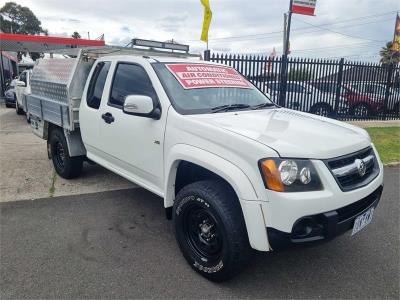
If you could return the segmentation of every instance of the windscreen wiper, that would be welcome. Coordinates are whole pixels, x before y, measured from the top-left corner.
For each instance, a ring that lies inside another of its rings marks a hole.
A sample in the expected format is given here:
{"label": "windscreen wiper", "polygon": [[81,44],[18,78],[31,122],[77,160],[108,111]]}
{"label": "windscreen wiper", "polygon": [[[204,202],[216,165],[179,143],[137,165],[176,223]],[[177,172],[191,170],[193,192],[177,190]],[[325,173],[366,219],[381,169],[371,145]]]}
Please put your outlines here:
{"label": "windscreen wiper", "polygon": [[216,112],[232,110],[237,109],[241,109],[248,108],[251,106],[247,104],[242,104],[241,103],[237,104],[223,105],[217,106],[211,109],[212,113],[216,113]]}
{"label": "windscreen wiper", "polygon": [[268,103],[264,103],[252,106],[252,109],[256,110],[259,109],[267,107],[271,107],[276,106],[275,104],[271,102],[266,102]]}

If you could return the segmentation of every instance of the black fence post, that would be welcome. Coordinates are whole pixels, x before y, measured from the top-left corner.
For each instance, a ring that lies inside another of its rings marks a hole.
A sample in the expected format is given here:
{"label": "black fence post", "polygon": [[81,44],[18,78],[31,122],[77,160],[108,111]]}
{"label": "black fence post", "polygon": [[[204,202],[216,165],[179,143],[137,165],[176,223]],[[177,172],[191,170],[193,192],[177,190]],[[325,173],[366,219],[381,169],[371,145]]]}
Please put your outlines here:
{"label": "black fence post", "polygon": [[340,100],[342,91],[343,72],[344,62],[344,58],[341,58],[339,64],[339,68],[337,77],[336,92],[335,90],[336,95],[335,98],[334,113],[336,118],[338,118],[339,114],[339,110]]}
{"label": "black fence post", "polygon": [[287,55],[282,55],[280,72],[280,89],[279,100],[279,104],[281,107],[285,107],[286,99],[287,80],[288,76],[287,75],[288,63],[288,59]]}
{"label": "black fence post", "polygon": [[211,57],[210,52],[210,50],[205,50],[204,53],[204,60],[206,61],[210,61],[210,55]]}
{"label": "black fence post", "polygon": [[[388,101],[390,93],[390,86],[392,78],[393,70],[394,66],[395,65],[391,64],[387,66],[387,77],[385,94],[384,103],[383,120],[386,120],[387,118],[387,111]],[[384,66],[383,66],[381,67],[386,67]]]}

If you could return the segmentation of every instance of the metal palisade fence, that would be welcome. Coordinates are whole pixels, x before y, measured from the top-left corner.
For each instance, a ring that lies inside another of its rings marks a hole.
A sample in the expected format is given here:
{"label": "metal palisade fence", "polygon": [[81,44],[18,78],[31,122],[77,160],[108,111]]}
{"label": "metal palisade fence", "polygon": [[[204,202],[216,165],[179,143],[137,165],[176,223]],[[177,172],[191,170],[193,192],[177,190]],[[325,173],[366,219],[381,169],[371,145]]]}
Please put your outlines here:
{"label": "metal palisade fence", "polygon": [[[204,60],[225,64],[235,68],[264,93],[268,94],[274,102],[284,107],[343,120],[387,120],[400,119],[399,109],[400,95],[400,66],[389,66],[376,63],[354,62],[344,60],[301,58],[270,57],[266,56],[222,54],[205,51]],[[285,62],[287,68],[281,68]],[[286,69],[288,72],[280,72]]]}

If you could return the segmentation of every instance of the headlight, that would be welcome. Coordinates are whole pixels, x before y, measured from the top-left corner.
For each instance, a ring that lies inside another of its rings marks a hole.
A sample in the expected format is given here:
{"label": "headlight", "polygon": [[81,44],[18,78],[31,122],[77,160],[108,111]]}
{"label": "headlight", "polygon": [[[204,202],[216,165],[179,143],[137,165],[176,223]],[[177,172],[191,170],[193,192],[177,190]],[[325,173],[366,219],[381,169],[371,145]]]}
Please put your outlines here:
{"label": "headlight", "polygon": [[313,165],[310,160],[288,159],[273,158],[269,159],[261,160],[259,164],[265,185],[268,189],[280,192],[291,192],[314,191],[322,189],[322,184],[318,175]]}

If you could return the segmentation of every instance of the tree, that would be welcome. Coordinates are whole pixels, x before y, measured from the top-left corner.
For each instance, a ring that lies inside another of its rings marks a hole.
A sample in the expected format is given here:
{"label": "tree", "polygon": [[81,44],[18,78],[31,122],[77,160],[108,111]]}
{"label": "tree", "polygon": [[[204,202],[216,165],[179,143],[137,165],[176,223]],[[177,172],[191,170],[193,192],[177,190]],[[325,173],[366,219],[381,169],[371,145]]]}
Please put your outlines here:
{"label": "tree", "polygon": [[[42,28],[40,21],[28,7],[24,7],[13,2],[7,2],[0,10],[0,30],[6,33],[27,34],[33,35],[42,33],[48,36],[48,31]],[[42,56],[42,54],[38,53],[29,53],[34,60]],[[23,52],[18,52],[18,58],[21,59]]]}
{"label": "tree", "polygon": [[306,81],[310,79],[311,79],[311,75],[309,71],[307,70],[294,70],[288,72],[288,80],[291,81]]}
{"label": "tree", "polygon": [[380,58],[381,56],[380,62],[384,65],[394,65],[400,63],[400,56],[396,56],[392,48],[393,43],[391,42],[387,42],[385,47],[382,47],[381,51],[380,49]]}
{"label": "tree", "polygon": [[0,18],[1,31],[8,33],[33,34],[39,34],[44,32],[43,28],[41,27],[41,23],[33,13],[28,7],[24,7],[13,2],[7,2],[0,10],[1,20]]}
{"label": "tree", "polygon": [[72,35],[71,37],[76,39],[80,39],[81,37],[81,36],[76,30]]}

